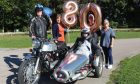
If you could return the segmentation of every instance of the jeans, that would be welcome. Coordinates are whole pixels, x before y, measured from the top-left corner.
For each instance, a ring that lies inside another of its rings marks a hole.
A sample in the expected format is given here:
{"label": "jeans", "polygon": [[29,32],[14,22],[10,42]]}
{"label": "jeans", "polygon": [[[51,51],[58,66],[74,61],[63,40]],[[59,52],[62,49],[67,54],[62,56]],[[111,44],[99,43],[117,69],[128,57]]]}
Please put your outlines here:
{"label": "jeans", "polygon": [[102,47],[103,50],[105,55],[105,63],[108,64],[108,62],[111,66],[113,63],[113,59],[112,52],[112,48]]}

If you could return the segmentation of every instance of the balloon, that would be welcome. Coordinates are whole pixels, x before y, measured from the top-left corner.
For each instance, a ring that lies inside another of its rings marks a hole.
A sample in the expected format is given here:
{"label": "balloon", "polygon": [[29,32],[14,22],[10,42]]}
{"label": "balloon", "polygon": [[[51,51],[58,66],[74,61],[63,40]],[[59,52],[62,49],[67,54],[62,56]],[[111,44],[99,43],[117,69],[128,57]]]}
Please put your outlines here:
{"label": "balloon", "polygon": [[76,14],[78,10],[78,6],[76,2],[74,1],[67,1],[63,6],[63,10],[64,12],[62,16],[62,23],[66,26],[71,27],[75,25],[77,21],[77,19]]}
{"label": "balloon", "polygon": [[[102,17],[101,10],[99,6],[93,3],[87,3],[89,4],[85,4],[87,5],[83,7],[80,11],[80,18],[79,16],[80,23],[80,27],[83,28],[90,28],[91,32],[95,32],[99,27],[100,25],[101,27]],[[95,21],[93,25],[91,26],[89,25],[87,21],[87,17],[89,12],[91,12],[91,15],[92,13],[95,18]]]}
{"label": "balloon", "polygon": [[44,7],[43,10],[44,15],[46,15],[50,17],[52,14],[52,10],[50,8],[46,7]]}

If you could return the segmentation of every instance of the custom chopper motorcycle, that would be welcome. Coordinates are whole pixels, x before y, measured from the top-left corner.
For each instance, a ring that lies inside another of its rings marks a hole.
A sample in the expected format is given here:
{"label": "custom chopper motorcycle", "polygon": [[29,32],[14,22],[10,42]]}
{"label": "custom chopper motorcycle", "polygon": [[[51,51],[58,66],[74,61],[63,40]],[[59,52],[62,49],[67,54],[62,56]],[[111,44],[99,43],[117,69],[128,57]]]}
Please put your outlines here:
{"label": "custom chopper motorcycle", "polygon": [[60,59],[58,55],[53,53],[54,51],[63,52],[60,54],[66,54],[67,49],[65,48],[61,49],[61,51],[58,51],[57,48],[58,48],[56,44],[53,40],[48,40],[40,38],[35,38],[37,39],[33,39],[32,43],[32,47],[33,47],[31,52],[32,52],[31,54],[27,54],[27,56],[25,56],[24,60],[21,64],[18,71],[18,78],[19,84],[38,84],[38,82],[40,78],[41,73],[44,72],[53,72],[54,68],[58,65],[61,60],[62,58],[61,56],[61,59]]}
{"label": "custom chopper motorcycle", "polygon": [[101,56],[96,56],[92,61],[91,59],[91,55],[92,55],[90,47],[90,45],[86,40],[82,45],[78,47],[78,49],[70,51],[68,51],[64,59],[65,60],[62,60],[60,64],[55,70],[53,74],[54,79],[59,82],[64,83],[71,83],[78,80],[86,78],[90,73],[93,73],[95,78],[96,77],[98,78],[102,75],[103,67],[103,52]]}

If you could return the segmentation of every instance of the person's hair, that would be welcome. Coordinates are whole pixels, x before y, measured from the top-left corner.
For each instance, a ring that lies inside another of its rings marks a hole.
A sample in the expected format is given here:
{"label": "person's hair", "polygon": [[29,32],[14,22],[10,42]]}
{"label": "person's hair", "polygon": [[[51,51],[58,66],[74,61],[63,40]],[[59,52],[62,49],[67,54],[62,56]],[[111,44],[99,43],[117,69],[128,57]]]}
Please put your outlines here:
{"label": "person's hair", "polygon": [[90,18],[94,19],[92,18],[95,18],[93,14],[89,14],[88,16],[88,20]]}
{"label": "person's hair", "polygon": [[57,14],[56,18],[60,17],[60,19],[62,15],[61,14]]}
{"label": "person's hair", "polygon": [[89,23],[89,19],[93,18],[91,19],[95,21],[95,17],[93,13],[91,12],[90,11],[87,15],[87,23]]}
{"label": "person's hair", "polygon": [[104,19],[104,23],[105,21],[109,23],[109,20],[108,19]]}

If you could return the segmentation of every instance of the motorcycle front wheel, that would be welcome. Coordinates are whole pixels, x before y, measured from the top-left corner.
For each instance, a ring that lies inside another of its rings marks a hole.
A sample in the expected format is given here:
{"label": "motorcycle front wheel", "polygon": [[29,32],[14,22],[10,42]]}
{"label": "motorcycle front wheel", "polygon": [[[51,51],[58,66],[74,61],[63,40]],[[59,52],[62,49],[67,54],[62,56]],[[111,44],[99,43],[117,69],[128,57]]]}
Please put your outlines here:
{"label": "motorcycle front wheel", "polygon": [[19,67],[18,74],[18,78],[19,84],[38,84],[39,78],[40,80],[41,70],[41,66],[39,63],[36,74],[34,74],[35,67],[36,61],[36,60],[37,59],[33,58],[29,60],[24,60]]}

